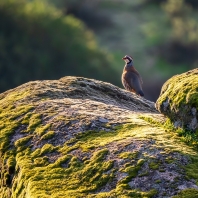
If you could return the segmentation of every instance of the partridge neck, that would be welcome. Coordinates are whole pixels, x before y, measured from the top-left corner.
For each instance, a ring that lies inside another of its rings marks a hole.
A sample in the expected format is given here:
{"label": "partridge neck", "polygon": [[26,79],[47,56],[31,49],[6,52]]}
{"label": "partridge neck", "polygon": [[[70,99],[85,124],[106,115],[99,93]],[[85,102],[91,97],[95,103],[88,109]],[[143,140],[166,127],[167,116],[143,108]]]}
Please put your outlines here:
{"label": "partridge neck", "polygon": [[133,63],[132,61],[130,62],[124,65],[126,66],[124,68],[127,70],[133,69],[134,68]]}
{"label": "partridge neck", "polygon": [[133,66],[133,61],[132,60],[125,65],[129,67]]}

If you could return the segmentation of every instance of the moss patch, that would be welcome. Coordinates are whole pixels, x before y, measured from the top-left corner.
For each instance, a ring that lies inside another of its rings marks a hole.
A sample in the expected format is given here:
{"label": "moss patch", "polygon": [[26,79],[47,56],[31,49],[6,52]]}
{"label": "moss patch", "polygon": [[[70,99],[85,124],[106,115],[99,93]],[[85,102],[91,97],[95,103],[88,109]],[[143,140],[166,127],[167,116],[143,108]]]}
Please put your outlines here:
{"label": "moss patch", "polygon": [[41,137],[41,140],[46,140],[51,138],[54,137],[55,133],[54,131],[49,131]]}
{"label": "moss patch", "polygon": [[[146,117],[142,116],[140,118],[148,122],[153,126],[164,128],[165,132],[171,134],[172,134],[171,139],[177,144],[181,144],[182,141],[186,143],[185,144],[192,146],[194,148],[190,152],[186,150],[183,150],[183,152],[181,148],[180,152],[190,157],[190,162],[188,165],[184,166],[184,168],[186,172],[186,177],[190,179],[191,178],[195,179],[197,184],[198,184],[198,174],[196,174],[198,171],[198,163],[197,144],[197,138],[193,133],[180,128],[176,129],[173,125],[171,121],[168,119],[164,122],[161,123],[157,121],[157,120],[150,117]],[[151,168],[158,169],[160,164],[155,162],[156,163],[152,162],[149,165]],[[172,163],[175,161],[173,157],[169,156],[164,160],[168,163]],[[185,192],[185,190],[181,192],[183,192],[186,193],[187,192],[191,192],[191,190],[188,190]],[[183,194],[182,193],[177,196],[183,196]],[[187,149],[187,146],[183,146],[186,147]],[[175,132],[176,136],[174,134]],[[192,192],[194,191],[193,189]],[[179,143],[178,141],[179,139]]]}
{"label": "moss patch", "polygon": [[110,132],[102,131],[97,132],[95,131],[89,131],[77,134],[76,138],[75,138],[70,141],[70,144],[76,142],[82,150],[87,151],[90,149],[94,149],[96,145],[99,146],[103,146],[114,141],[118,141],[124,138],[135,136],[127,129],[132,129],[137,130],[140,126],[133,124],[127,124],[119,127],[115,128],[117,130],[113,131],[108,131]]}
{"label": "moss patch", "polygon": [[159,111],[165,115],[169,117],[169,118],[173,123],[176,128],[179,127],[186,128],[191,131],[195,132],[198,128],[198,123],[197,119],[198,115],[197,108],[198,110],[198,69],[195,69],[179,75],[175,75],[164,84],[162,88],[161,93],[156,103],[156,106]]}
{"label": "moss patch", "polygon": [[[27,196],[32,198],[47,197],[139,197],[146,197],[163,196],[165,183],[169,189],[168,193],[175,192],[176,187],[164,179],[169,172],[169,167],[173,167],[172,173],[177,172],[176,176],[171,175],[171,179],[178,185],[191,181],[195,186],[194,181],[198,181],[198,176],[192,172],[197,172],[197,153],[190,147],[181,141],[181,137],[174,132],[172,126],[159,119],[161,115],[141,112],[128,114],[124,117],[126,113],[128,104],[135,99],[123,92],[113,96],[117,101],[126,99],[126,110],[119,106],[113,107],[113,103],[104,104],[104,97],[109,102],[109,95],[105,96],[107,88],[112,87],[108,84],[103,87],[101,81],[99,86],[94,82],[90,80],[86,80],[87,86],[79,89],[75,77],[62,79],[61,82],[55,81],[52,83],[46,81],[42,82],[31,83],[30,90],[33,90],[30,95],[24,93],[24,98],[18,97],[17,101],[10,97],[7,104],[5,98],[0,101],[1,106],[0,111],[0,126],[1,150],[0,154],[1,178],[0,191],[3,197],[16,197],[22,198]],[[99,91],[102,95],[100,99],[96,98]],[[115,95],[117,87],[110,92]],[[160,180],[152,176],[161,175]],[[136,104],[140,105],[140,99],[138,99]],[[65,86],[64,82],[72,84]],[[40,100],[41,95],[46,100]],[[110,117],[105,116],[110,114],[114,115]],[[175,180],[176,177],[183,181]],[[118,115],[118,119],[113,119]],[[134,182],[136,186],[132,186]],[[146,186],[151,183],[152,185]]]}
{"label": "moss patch", "polygon": [[159,169],[159,163],[154,162],[150,162],[149,164],[149,168],[154,170]]}
{"label": "moss patch", "polygon": [[184,128],[175,128],[173,124],[170,119],[167,118],[166,121],[160,122],[156,119],[152,118],[148,116],[140,116],[139,118],[144,120],[149,123],[153,126],[155,127],[164,128],[165,132],[172,132],[176,133],[171,135],[173,136],[177,135],[176,136],[180,137],[180,140],[183,141],[189,145],[194,147],[194,148],[198,149],[198,135],[195,133]]}
{"label": "moss patch", "polygon": [[[113,131],[105,132],[107,131],[88,131],[84,133],[79,133],[72,139],[61,146],[54,146],[51,144],[46,144],[35,150],[31,151],[31,143],[29,148],[23,146],[30,143],[35,136],[40,136],[37,129],[44,128],[48,128],[49,126],[43,125],[40,119],[41,115],[36,114],[36,116],[31,115],[31,117],[28,112],[23,115],[30,118],[28,119],[38,118],[38,122],[27,122],[27,127],[32,125],[32,129],[27,136],[17,139],[14,144],[16,148],[11,150],[4,155],[5,163],[4,167],[6,167],[3,175],[4,187],[8,186],[11,176],[9,170],[16,169],[18,176],[13,182],[13,196],[18,197],[23,197],[27,191],[30,195],[30,197],[43,197],[47,196],[56,197],[63,197],[67,196],[74,197],[105,197],[116,196],[118,197],[124,195],[127,197],[152,197],[158,193],[156,189],[152,189],[146,192],[139,190],[132,190],[128,183],[134,178],[137,177],[138,173],[146,161],[151,160],[149,165],[150,169],[155,170],[159,168],[159,164],[154,160],[148,156],[140,157],[137,151],[132,152],[126,151],[122,152],[118,152],[117,156],[121,159],[126,161],[118,171],[127,175],[122,179],[108,192],[103,192],[95,193],[110,183],[115,179],[116,170],[114,166],[114,160],[108,159],[109,151],[106,147],[113,142],[118,142],[128,138],[141,138],[146,139],[146,137],[153,139],[155,136],[156,146],[161,143],[161,137],[157,137],[151,130],[149,135],[144,133],[149,130],[146,125],[126,124],[118,127]],[[195,157],[193,162],[186,167],[186,172],[190,179],[191,178],[197,179],[196,175],[191,173],[196,170],[197,165],[197,160]],[[54,131],[49,131],[42,136],[41,139],[46,140],[56,136],[55,135]],[[71,153],[74,151],[82,152],[82,155],[89,153],[90,157],[78,157]],[[58,153],[57,158],[52,161],[54,153]],[[151,122],[155,127],[159,128],[161,127],[156,125],[157,122]],[[148,176],[149,172],[139,176]],[[175,143],[175,139],[171,139],[173,145]],[[159,181],[155,181],[156,185],[160,183]],[[40,123],[34,125],[28,123]],[[165,139],[167,134],[163,134]],[[4,194],[8,193],[5,189]],[[20,121],[24,121],[22,117]],[[178,149],[176,145],[175,149]]]}
{"label": "moss patch", "polygon": [[122,184],[126,184],[126,188],[129,188],[129,186],[127,186],[128,182],[130,182],[133,177],[137,176],[138,172],[143,164],[144,164],[144,160],[143,159],[139,159],[136,163],[135,165],[127,164],[126,165],[128,166],[123,169],[120,170],[123,172],[128,173],[128,176],[119,182]]}
{"label": "moss patch", "polygon": [[125,159],[132,159],[130,160],[135,159],[136,159],[138,154],[138,152],[122,152],[124,153],[120,153],[119,156],[120,158]]}
{"label": "moss patch", "polygon": [[0,150],[3,151],[9,147],[10,137],[15,131],[20,125],[21,127],[22,116],[26,114],[33,109],[33,106],[25,105],[20,106],[8,105],[4,105],[6,106],[1,106],[0,113]]}
{"label": "moss patch", "polygon": [[191,161],[192,160],[190,164],[188,164],[185,168],[187,177],[195,179],[198,185],[198,155],[192,155],[191,157]]}
{"label": "moss patch", "polygon": [[190,104],[195,107],[198,108],[198,94],[197,90],[198,86],[198,77],[197,79],[198,74],[198,70],[197,69],[187,72],[180,75],[176,75],[170,79],[164,84],[162,89],[161,94],[157,102],[158,105],[162,104],[163,102],[167,100],[167,98],[171,99],[170,105],[170,109],[179,108],[177,107],[182,107],[182,104]]}
{"label": "moss patch", "polygon": [[186,190],[182,190],[182,191],[178,193],[178,195],[172,197],[175,198],[197,198],[198,196],[198,190],[196,189],[184,189]]}
{"label": "moss patch", "polygon": [[[23,155],[18,156],[17,161],[20,166],[24,170],[23,174],[23,178],[20,179],[20,183],[24,185],[22,186],[18,185],[18,189],[15,189],[14,194],[16,197],[20,197],[24,192],[28,190],[23,186],[29,183],[29,189],[32,197],[39,197],[37,196],[45,197],[46,193],[54,197],[69,196],[70,192],[74,196],[85,195],[88,193],[100,188],[113,178],[113,172],[106,173],[111,169],[113,165],[113,161],[104,161],[105,156],[109,151],[105,149],[94,153],[92,157],[89,161],[82,161],[76,157],[71,155],[67,155],[66,157],[62,157],[52,164],[47,163],[47,158],[42,158],[38,157],[34,160],[31,156]],[[52,150],[50,145],[46,147],[41,149],[40,155],[51,152]],[[67,162],[67,166],[63,167],[65,162]],[[23,154],[27,152],[28,151],[24,151]]]}

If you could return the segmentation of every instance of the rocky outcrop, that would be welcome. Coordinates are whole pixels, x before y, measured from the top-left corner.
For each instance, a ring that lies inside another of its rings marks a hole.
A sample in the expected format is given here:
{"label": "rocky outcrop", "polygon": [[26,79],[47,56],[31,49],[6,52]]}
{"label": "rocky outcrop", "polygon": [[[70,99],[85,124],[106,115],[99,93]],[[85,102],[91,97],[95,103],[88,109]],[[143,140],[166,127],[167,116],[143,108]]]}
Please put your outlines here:
{"label": "rocky outcrop", "polygon": [[194,131],[198,130],[198,69],[195,69],[179,75],[175,75],[164,84],[162,88],[161,93],[156,103],[156,106],[159,111],[163,114],[169,117],[174,124],[175,127],[182,127],[187,128],[190,130]]}
{"label": "rocky outcrop", "polygon": [[197,171],[198,159],[197,153],[180,140],[174,133],[166,129],[163,125],[165,118],[155,110],[154,103],[110,84],[95,80],[77,77],[66,77],[59,80],[29,82],[16,88],[0,94],[0,163],[1,171],[0,194],[2,198],[33,198],[90,197],[167,197],[185,195],[185,193],[197,194],[197,187],[198,176],[193,173]]}

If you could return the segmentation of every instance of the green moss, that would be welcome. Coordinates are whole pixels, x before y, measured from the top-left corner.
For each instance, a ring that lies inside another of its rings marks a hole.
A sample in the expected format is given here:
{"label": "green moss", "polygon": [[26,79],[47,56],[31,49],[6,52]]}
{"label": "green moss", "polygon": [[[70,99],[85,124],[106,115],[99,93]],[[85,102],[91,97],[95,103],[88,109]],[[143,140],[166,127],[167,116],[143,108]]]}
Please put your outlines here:
{"label": "green moss", "polygon": [[158,184],[162,182],[160,179],[159,180],[155,180],[155,183]]}
{"label": "green moss", "polygon": [[14,155],[12,155],[8,157],[7,161],[7,165],[8,169],[13,169],[13,171],[16,164],[16,160]]}
{"label": "green moss", "polygon": [[168,157],[166,157],[165,162],[169,164],[173,163],[175,160],[170,156]]}
{"label": "green moss", "polygon": [[50,139],[55,135],[55,132],[53,131],[49,131],[41,137],[41,140],[45,140]]}
{"label": "green moss", "polygon": [[160,128],[163,124],[163,122],[159,122],[158,120],[151,118],[153,117],[145,116],[141,115],[140,117],[139,115],[139,118],[144,120],[154,126],[159,126]]}
{"label": "green moss", "polygon": [[[23,113],[21,117],[13,106],[2,108],[2,121],[0,127],[3,131],[2,136],[7,138],[4,143],[9,145],[10,139],[15,130],[23,124],[27,129],[22,129],[29,133],[20,133],[25,137],[15,140],[14,146],[4,150],[5,152],[0,154],[3,161],[1,165],[3,168],[3,181],[6,186],[3,193],[8,195],[8,189],[11,191],[8,184],[11,177],[8,169],[14,169],[16,173],[12,183],[12,196],[21,198],[27,195],[34,198],[43,197],[109,197],[152,197],[157,194],[157,190],[153,189],[147,192],[143,192],[139,189],[133,190],[128,184],[133,178],[137,176],[143,165],[145,161],[150,159],[149,156],[139,159],[139,152],[123,152],[119,154],[119,149],[116,155],[123,160],[123,167],[118,170],[127,174],[126,177],[115,184],[115,174],[117,170],[107,148],[110,145],[120,141],[124,147],[131,143],[132,138],[142,141],[155,138],[156,143],[156,147],[160,145],[160,141],[164,140],[167,146],[168,142],[173,148],[181,151],[183,144],[176,147],[175,140],[166,136],[169,133],[163,132],[164,128],[158,126],[159,122],[154,122],[150,119],[151,126],[146,125],[141,119],[138,123],[125,124],[114,128],[114,131],[88,131],[79,134],[71,140],[60,146],[55,146],[51,144],[42,144],[42,140],[46,140],[51,138],[56,134],[50,129],[51,125],[44,125],[42,122],[42,115],[32,111],[33,108],[20,109]],[[198,164],[196,158],[185,169],[189,178],[192,178],[193,171],[197,171]],[[112,181],[115,186],[108,192],[99,192],[108,186]],[[36,146],[37,141],[41,141],[42,147],[33,150]],[[75,150],[81,154],[75,156],[71,153]],[[29,142],[36,139],[34,148]],[[4,130],[9,128],[7,122],[11,125],[11,132]],[[155,167],[158,163],[154,164],[150,167]],[[142,176],[149,174],[146,171]],[[4,110],[10,112],[6,115]],[[193,178],[197,180],[196,173]]]}
{"label": "green moss", "polygon": [[138,172],[141,168],[145,161],[143,160],[145,159],[139,159],[136,163],[135,165],[131,165],[126,167],[126,168],[119,170],[122,172],[124,172],[128,174],[128,176],[123,179],[118,183],[122,184],[127,184],[130,180],[131,182],[131,179],[137,176]]}
{"label": "green moss", "polygon": [[38,166],[40,167],[41,166],[47,166],[49,163],[49,161],[47,157],[45,156],[43,157],[39,157],[35,158],[33,162],[35,166],[39,167]]}
{"label": "green moss", "polygon": [[[175,75],[164,84],[162,88],[160,96],[157,101],[156,104],[157,109],[169,118],[169,122],[180,124],[178,125],[182,128],[177,129],[178,135],[180,135],[182,140],[188,143],[188,144],[196,146],[198,149],[198,137],[196,133],[197,127],[193,127],[189,124],[194,117],[195,115],[192,114],[192,108],[198,109],[198,80],[197,76],[198,72],[198,69],[195,69],[179,75]],[[163,108],[165,104],[166,108]]]}
{"label": "green moss", "polygon": [[[137,190],[125,190],[119,189],[119,191],[116,191],[116,196],[114,197],[122,197],[131,198],[129,197],[140,198],[150,198],[154,197],[157,193],[157,190],[156,189],[152,189],[149,191],[145,192],[141,192]],[[124,196],[123,195],[124,193]]]}
{"label": "green moss", "polygon": [[[139,116],[139,118],[140,118],[151,124],[153,126],[162,128],[167,132],[173,132],[178,136],[179,136],[181,141],[183,141],[189,145],[194,147],[194,148],[198,149],[198,135],[195,133],[184,128],[175,128],[171,120],[170,119],[166,119],[166,121],[162,122],[157,121],[157,119],[154,119],[148,116]],[[174,136],[172,133],[172,137]]]}
{"label": "green moss", "polygon": [[125,153],[120,153],[119,156],[120,158],[125,159],[136,159],[138,154],[138,152],[123,152]]}
{"label": "green moss", "polygon": [[[36,197],[38,196],[45,197],[45,193],[48,192],[51,196],[53,191],[53,197],[67,196],[67,194],[79,195],[83,196],[83,193],[87,193],[98,189],[106,184],[113,176],[112,172],[106,173],[111,169],[113,165],[113,161],[106,161],[105,157],[109,150],[105,149],[94,153],[90,161],[86,164],[74,156],[69,155],[60,157],[54,164],[49,164],[47,158],[48,157],[41,157],[34,159],[32,164],[32,168],[27,170],[27,169],[30,166],[26,166],[26,163],[31,163],[31,160],[27,159],[25,155],[18,157],[18,164],[22,163],[21,167],[25,168],[26,170],[23,174],[25,175],[21,179],[23,183],[24,181],[24,185],[29,182],[30,188],[31,193]],[[14,192],[16,196],[20,197],[24,189],[20,190],[19,189]],[[64,167],[64,163],[68,163],[67,167]],[[43,155],[42,149],[47,150],[42,147],[41,152]],[[61,190],[60,192],[59,186],[61,186]],[[36,190],[39,189],[39,192]],[[64,192],[64,194],[60,195]]]}
{"label": "green moss", "polygon": [[131,190],[129,186],[125,184],[120,184],[122,185],[118,185],[115,190],[111,190],[110,192],[103,192],[96,194],[90,194],[86,196],[89,198],[99,198],[116,197],[121,197],[128,198],[132,197],[137,198],[149,198],[153,197],[157,194],[157,190],[155,189],[151,189],[151,190],[146,192],[142,192],[137,190]]}
{"label": "green moss", "polygon": [[26,114],[23,118],[21,122],[21,124],[28,125],[29,124],[29,120],[32,114],[32,112],[30,112]]}
{"label": "green moss", "polygon": [[37,135],[42,136],[51,126],[51,124],[41,125],[37,124],[39,125],[36,127],[35,131]]}
{"label": "green moss", "polygon": [[53,165],[53,167],[61,167],[65,165],[63,164],[68,164],[69,166],[69,161],[71,160],[72,156],[70,155],[65,155],[60,157],[59,157]]}
{"label": "green moss", "polygon": [[159,169],[159,163],[154,162],[150,162],[149,164],[149,168],[155,170]]}
{"label": "green moss", "polygon": [[28,105],[16,106],[16,107],[12,105],[2,105],[0,109],[0,129],[1,127],[0,134],[0,150],[2,151],[9,147],[10,137],[21,124],[22,118],[21,116],[23,116],[33,109],[33,107]]}
{"label": "green moss", "polygon": [[196,180],[196,181],[198,185],[198,157],[197,155],[195,156],[190,156],[191,161],[186,167],[185,165],[186,175],[190,178],[192,178]]}
{"label": "green moss", "polygon": [[79,147],[84,151],[87,151],[92,149],[95,148],[95,145],[99,146],[103,146],[109,143],[114,141],[118,141],[124,138],[130,137],[134,136],[134,134],[130,132],[133,130],[136,131],[141,126],[139,126],[135,124],[125,124],[121,126],[117,126],[114,131],[108,131],[110,132],[102,131],[98,131],[100,132],[94,131],[89,131],[77,134],[76,138],[73,139],[71,143],[78,142]]}
{"label": "green moss", "polygon": [[30,89],[26,89],[24,92],[24,90],[20,90],[16,91],[10,93],[9,96],[10,100],[18,101],[23,100],[32,94],[32,93]]}
{"label": "green moss", "polygon": [[149,174],[149,172],[147,171],[143,172],[137,176],[140,176],[138,177],[148,176]]}
{"label": "green moss", "polygon": [[198,196],[198,190],[197,189],[189,188],[191,189],[186,189],[179,192],[178,195],[171,197],[174,198],[197,198]]}
{"label": "green moss", "polygon": [[[184,104],[190,104],[198,108],[198,94],[197,90],[198,84],[197,72],[196,74],[197,69],[193,70],[189,71],[191,72],[184,73],[180,75],[175,75],[164,84],[162,89],[161,94],[156,103],[158,104],[158,106],[168,99],[169,98],[171,99],[170,103],[170,107],[171,109],[181,107],[183,103]],[[175,93],[177,93],[176,97],[175,94]]]}
{"label": "green moss", "polygon": [[149,192],[145,193],[146,196],[151,198],[152,197],[156,195],[157,194],[157,190],[155,189],[151,189]]}
{"label": "green moss", "polygon": [[24,145],[29,141],[31,141],[29,140],[33,137],[31,136],[32,135],[21,138],[16,141],[15,141],[14,145],[17,147],[23,146]]}
{"label": "green moss", "polygon": [[27,129],[28,132],[33,131],[41,124],[41,115],[39,114],[34,114],[30,117],[29,121],[29,125]]}
{"label": "green moss", "polygon": [[56,150],[56,149],[53,145],[49,144],[45,144],[41,149],[40,154],[42,155],[43,154],[52,152]]}
{"label": "green moss", "polygon": [[[71,142],[67,142],[60,147],[55,147],[50,144],[45,144],[44,146],[33,151],[29,148],[18,151],[16,158],[17,166],[20,167],[20,176],[13,184],[13,195],[16,197],[23,197],[27,191],[35,198],[48,196],[53,197],[119,197],[124,195],[126,197],[152,197],[158,192],[154,189],[147,192],[143,192],[139,190],[132,190],[128,184],[132,179],[137,176],[139,171],[144,163],[145,159],[138,159],[138,152],[124,152],[118,155],[121,159],[129,159],[122,169],[118,171],[127,173],[127,177],[118,182],[115,188],[109,192],[94,194],[95,191],[103,187],[114,179],[114,174],[116,170],[113,168],[115,163],[111,160],[107,160],[106,157],[109,153],[108,149],[103,149],[107,143],[112,142],[111,138],[114,137],[113,140],[119,140],[125,137],[130,137],[129,134],[133,137],[133,130],[138,129],[135,125],[124,125],[123,128],[119,126],[115,132],[86,132],[88,133],[78,135],[72,142],[72,146],[70,146]],[[89,158],[81,159],[68,153],[72,150],[79,149],[82,153],[87,140],[90,146],[93,145],[92,140],[93,140],[97,151],[92,150],[93,155]],[[52,163],[49,158],[54,152],[58,152],[59,158]],[[14,144],[19,147],[27,141],[20,141]],[[9,177],[9,175],[5,174],[5,182]]]}

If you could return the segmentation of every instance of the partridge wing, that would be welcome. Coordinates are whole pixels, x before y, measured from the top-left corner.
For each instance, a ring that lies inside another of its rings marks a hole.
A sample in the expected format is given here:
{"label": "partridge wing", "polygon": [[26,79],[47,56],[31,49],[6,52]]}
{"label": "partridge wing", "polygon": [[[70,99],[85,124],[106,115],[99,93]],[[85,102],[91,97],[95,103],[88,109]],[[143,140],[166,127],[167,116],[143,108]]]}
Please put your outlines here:
{"label": "partridge wing", "polygon": [[131,88],[132,89],[138,94],[141,92],[142,92],[141,80],[139,76],[138,74],[137,76],[137,74],[133,72],[129,72],[126,76],[126,80],[129,85]]}

